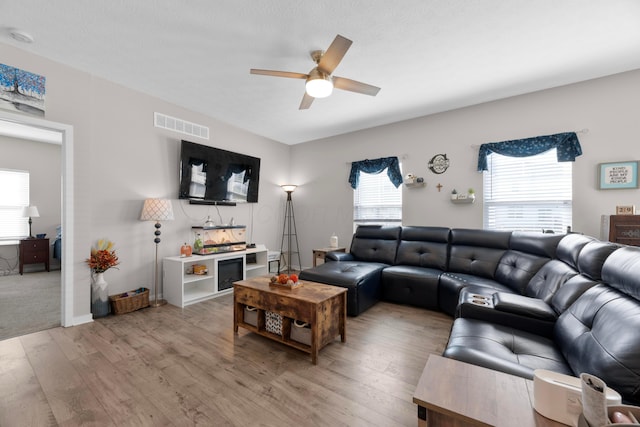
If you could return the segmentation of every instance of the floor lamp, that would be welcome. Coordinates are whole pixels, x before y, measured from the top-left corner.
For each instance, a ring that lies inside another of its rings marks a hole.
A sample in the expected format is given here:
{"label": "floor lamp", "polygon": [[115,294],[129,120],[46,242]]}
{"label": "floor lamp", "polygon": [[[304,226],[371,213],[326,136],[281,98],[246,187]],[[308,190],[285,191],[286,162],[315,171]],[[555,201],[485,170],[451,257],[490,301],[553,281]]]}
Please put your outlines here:
{"label": "floor lamp", "polygon": [[160,221],[174,220],[174,218],[171,201],[166,199],[145,199],[140,218],[140,220],[147,221],[156,221],[154,235],[156,236],[154,241],[156,245],[155,252],[154,292],[155,296],[151,304],[152,307],[158,307],[167,303],[167,301],[163,299],[158,299],[159,276],[158,253],[158,246],[161,240],[160,238],[161,232],[160,230],[161,226]]}
{"label": "floor lamp", "polygon": [[[286,261],[287,269],[287,273],[291,274],[291,261],[292,253],[297,254],[298,260],[298,266],[301,270],[301,265],[295,219],[291,195],[297,186],[295,185],[282,185],[283,190],[287,193],[287,200],[286,200],[282,239],[280,251],[281,253],[281,258],[284,257],[284,243],[286,237],[287,243],[287,256]],[[292,251],[292,244],[295,240],[295,251]]]}

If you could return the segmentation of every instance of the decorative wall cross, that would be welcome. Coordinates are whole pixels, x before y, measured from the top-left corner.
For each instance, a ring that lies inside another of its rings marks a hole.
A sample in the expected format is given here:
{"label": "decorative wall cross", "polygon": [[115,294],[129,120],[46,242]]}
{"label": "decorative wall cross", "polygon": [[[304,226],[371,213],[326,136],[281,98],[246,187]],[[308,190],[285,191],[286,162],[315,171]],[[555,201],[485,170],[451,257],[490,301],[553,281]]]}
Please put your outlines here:
{"label": "decorative wall cross", "polygon": [[438,190],[439,193],[443,187],[443,185],[439,183],[438,184],[437,186],[436,186]]}

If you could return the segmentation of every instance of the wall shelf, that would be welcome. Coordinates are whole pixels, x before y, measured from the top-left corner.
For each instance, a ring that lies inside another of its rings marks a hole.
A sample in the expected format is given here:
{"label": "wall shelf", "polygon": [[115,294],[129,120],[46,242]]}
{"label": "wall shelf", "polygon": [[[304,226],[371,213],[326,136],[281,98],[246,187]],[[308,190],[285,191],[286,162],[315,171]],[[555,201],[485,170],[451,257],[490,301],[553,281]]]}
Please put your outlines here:
{"label": "wall shelf", "polygon": [[424,182],[405,182],[405,186],[408,188],[418,188],[426,186],[426,182],[422,181]]}
{"label": "wall shelf", "polygon": [[476,197],[472,198],[466,197],[468,198],[456,199],[451,199],[451,202],[455,204],[471,204],[475,202],[475,198]]}

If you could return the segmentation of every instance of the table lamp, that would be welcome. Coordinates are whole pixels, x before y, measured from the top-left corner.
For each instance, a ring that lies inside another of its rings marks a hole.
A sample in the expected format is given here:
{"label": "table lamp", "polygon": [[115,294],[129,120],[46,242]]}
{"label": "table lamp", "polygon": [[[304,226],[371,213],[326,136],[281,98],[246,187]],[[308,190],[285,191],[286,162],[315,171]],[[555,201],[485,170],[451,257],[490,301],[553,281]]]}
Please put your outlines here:
{"label": "table lamp", "polygon": [[33,238],[32,231],[32,218],[35,217],[40,217],[37,206],[31,205],[33,206],[28,206],[24,207],[23,212],[23,217],[27,217],[29,218],[28,222],[29,226],[29,238]]}

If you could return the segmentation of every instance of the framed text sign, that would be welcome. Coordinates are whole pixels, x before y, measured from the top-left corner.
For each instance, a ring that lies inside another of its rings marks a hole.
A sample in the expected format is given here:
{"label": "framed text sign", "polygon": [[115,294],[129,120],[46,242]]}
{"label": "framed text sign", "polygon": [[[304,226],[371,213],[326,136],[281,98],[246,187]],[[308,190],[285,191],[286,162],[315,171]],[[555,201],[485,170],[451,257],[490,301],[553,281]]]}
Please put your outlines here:
{"label": "framed text sign", "polygon": [[621,162],[603,163],[599,164],[599,189],[629,189],[638,188],[638,161],[627,161],[625,162]]}

